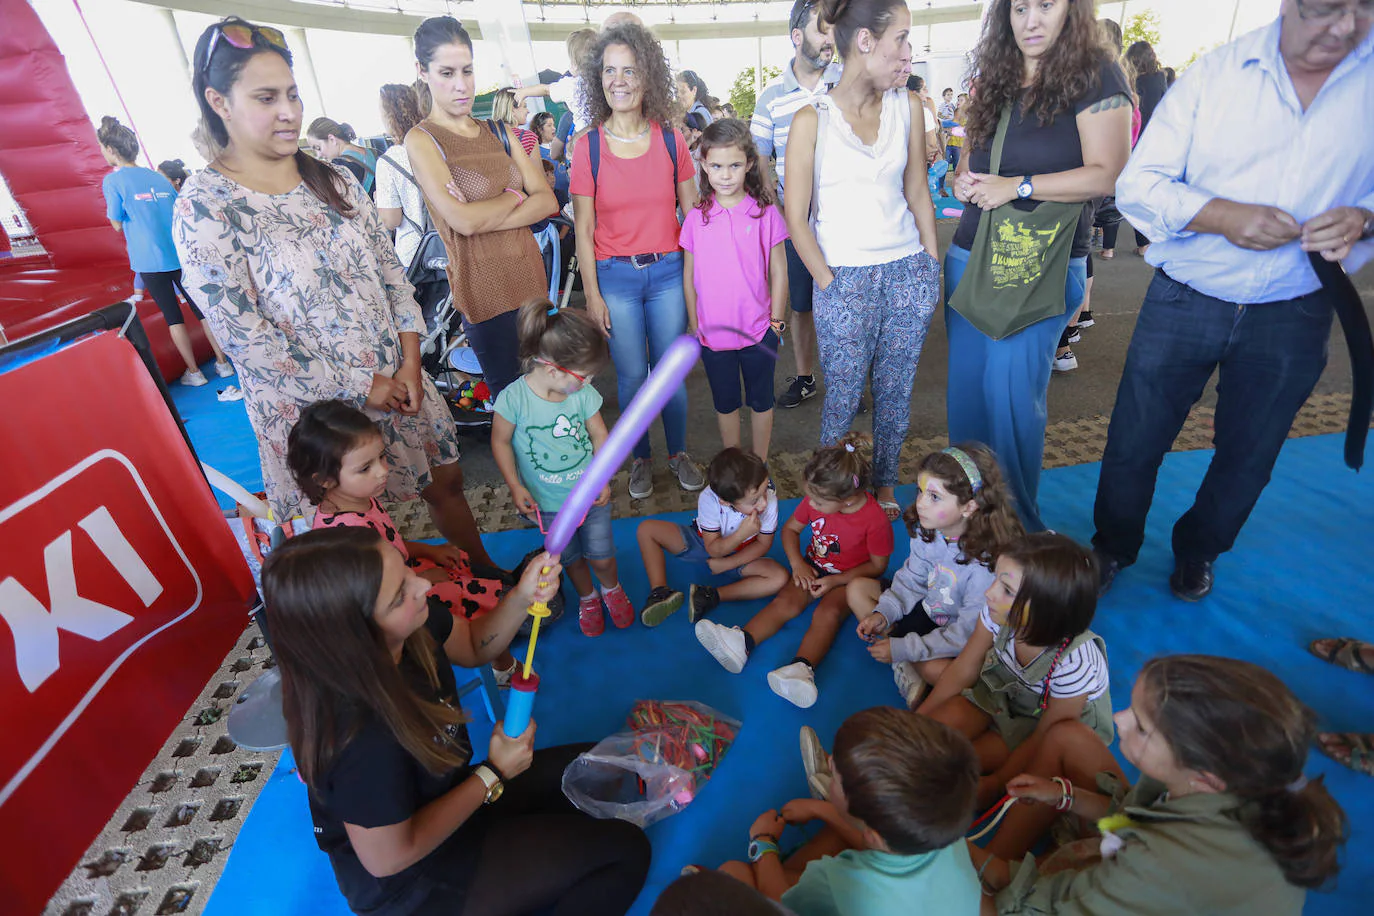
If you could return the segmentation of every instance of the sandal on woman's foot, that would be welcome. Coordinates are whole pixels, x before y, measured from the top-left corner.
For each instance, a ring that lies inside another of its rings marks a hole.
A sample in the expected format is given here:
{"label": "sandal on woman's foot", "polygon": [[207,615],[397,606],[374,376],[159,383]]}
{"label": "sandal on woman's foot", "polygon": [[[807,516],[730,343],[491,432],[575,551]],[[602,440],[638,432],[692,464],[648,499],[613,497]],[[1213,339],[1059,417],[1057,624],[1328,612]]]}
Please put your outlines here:
{"label": "sandal on woman's foot", "polygon": [[1374,656],[1374,645],[1356,639],[1344,638],[1326,638],[1315,640],[1309,644],[1308,649],[1311,653],[1323,660],[1355,672],[1370,674],[1374,674],[1374,667],[1364,660],[1365,651]]}
{"label": "sandal on woman's foot", "polygon": [[885,514],[889,522],[897,520],[901,514],[901,507],[897,501],[877,499],[878,504]]}
{"label": "sandal on woman's foot", "polygon": [[1359,733],[1319,733],[1316,740],[1317,747],[1323,754],[1349,768],[1366,775],[1374,776],[1374,735]]}

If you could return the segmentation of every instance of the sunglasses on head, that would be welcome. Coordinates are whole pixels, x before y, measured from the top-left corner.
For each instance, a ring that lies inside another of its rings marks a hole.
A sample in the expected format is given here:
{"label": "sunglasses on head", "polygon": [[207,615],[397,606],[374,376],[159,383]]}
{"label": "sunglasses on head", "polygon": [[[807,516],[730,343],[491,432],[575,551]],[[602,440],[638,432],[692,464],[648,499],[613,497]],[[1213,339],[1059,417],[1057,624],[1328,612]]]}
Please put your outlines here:
{"label": "sunglasses on head", "polygon": [[282,31],[272,27],[259,26],[246,23],[220,23],[215,26],[206,54],[203,68],[207,73],[221,37],[229,45],[242,50],[252,49],[255,45],[255,39],[258,35],[270,46],[284,51],[288,50]]}

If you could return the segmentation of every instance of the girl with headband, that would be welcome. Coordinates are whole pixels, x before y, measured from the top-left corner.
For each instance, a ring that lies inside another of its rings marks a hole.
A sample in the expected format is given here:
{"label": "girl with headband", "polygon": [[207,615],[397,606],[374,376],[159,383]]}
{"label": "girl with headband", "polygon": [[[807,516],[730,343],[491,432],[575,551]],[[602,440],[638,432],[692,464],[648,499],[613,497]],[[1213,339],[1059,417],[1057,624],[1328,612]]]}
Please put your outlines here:
{"label": "girl with headband", "polygon": [[997,554],[1024,534],[1011,496],[992,452],[981,444],[949,448],[927,455],[918,468],[918,496],[902,516],[911,537],[909,559],[890,581],[865,577],[852,580],[845,590],[849,608],[859,620],[858,632],[876,661],[892,665],[896,682],[908,706],[914,707],[928,684],[933,684],[964,647],[976,626],[985,601],[984,594],[994,581],[992,569]]}

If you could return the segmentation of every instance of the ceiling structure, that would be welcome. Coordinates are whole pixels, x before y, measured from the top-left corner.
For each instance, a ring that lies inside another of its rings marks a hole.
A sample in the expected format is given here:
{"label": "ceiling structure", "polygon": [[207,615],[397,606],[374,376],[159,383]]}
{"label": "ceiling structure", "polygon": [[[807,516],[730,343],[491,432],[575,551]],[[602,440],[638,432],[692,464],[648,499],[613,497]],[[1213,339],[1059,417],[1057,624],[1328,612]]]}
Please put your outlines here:
{"label": "ceiling structure", "polygon": [[[667,40],[764,37],[785,33],[789,3],[730,0],[543,0],[523,4],[532,41],[562,41],[570,31],[598,21],[614,9],[631,9],[642,13],[660,39]],[[446,0],[134,0],[151,6],[214,15],[238,15],[248,20],[286,26],[378,34],[411,35],[425,17],[452,14],[463,20],[474,38],[481,38],[476,1],[450,2]],[[911,10],[913,28],[981,19],[983,6],[981,2],[916,3]]]}

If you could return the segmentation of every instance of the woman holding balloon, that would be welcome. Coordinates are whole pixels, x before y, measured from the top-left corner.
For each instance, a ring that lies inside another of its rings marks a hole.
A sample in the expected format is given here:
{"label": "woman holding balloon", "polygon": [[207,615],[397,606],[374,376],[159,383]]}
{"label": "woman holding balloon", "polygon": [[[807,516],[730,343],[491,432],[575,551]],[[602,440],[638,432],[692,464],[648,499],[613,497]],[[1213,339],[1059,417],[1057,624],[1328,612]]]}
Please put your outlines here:
{"label": "woman holding balloon", "polygon": [[355,913],[491,916],[549,910],[561,915],[624,913],[639,894],[649,865],[649,843],[640,829],[620,820],[597,820],[576,810],[560,791],[563,769],[590,745],[570,745],[533,751],[534,723],[513,738],[494,728],[486,761],[476,766],[450,663],[472,668],[490,660],[492,646],[507,645],[532,605],[552,598],[562,569],[547,553],[529,564],[526,574],[492,613],[471,622],[425,604],[427,586],[371,528],[319,529],[288,541],[270,555],[262,570],[266,612],[283,681],[284,713],[299,772],[308,787],[317,843],[330,857],[341,890]]}

